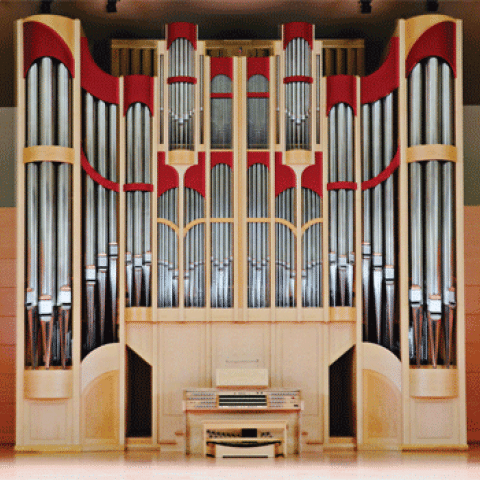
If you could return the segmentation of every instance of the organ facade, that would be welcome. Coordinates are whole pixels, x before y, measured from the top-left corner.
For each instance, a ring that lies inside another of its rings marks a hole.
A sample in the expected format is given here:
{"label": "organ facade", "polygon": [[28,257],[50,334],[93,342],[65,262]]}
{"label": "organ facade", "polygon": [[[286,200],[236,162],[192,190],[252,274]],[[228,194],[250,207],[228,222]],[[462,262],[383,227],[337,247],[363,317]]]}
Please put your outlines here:
{"label": "organ facade", "polygon": [[[373,449],[466,448],[463,220],[462,22],[446,16],[428,15],[398,21],[379,70],[363,77],[363,41],[316,39],[315,26],[300,21],[283,25],[281,39],[248,41],[198,40],[197,26],[183,22],[167,24],[165,40],[112,41],[112,73],[107,75],[94,63],[79,21],[45,14],[17,22],[17,361],[17,450],[36,450],[152,448],[183,451],[193,442],[184,410],[184,390],[213,388],[217,370],[266,369],[270,388],[300,391],[303,409],[296,425],[298,440],[290,441],[295,453],[341,447]],[[219,418],[251,425],[266,412],[240,409],[220,412]]]}

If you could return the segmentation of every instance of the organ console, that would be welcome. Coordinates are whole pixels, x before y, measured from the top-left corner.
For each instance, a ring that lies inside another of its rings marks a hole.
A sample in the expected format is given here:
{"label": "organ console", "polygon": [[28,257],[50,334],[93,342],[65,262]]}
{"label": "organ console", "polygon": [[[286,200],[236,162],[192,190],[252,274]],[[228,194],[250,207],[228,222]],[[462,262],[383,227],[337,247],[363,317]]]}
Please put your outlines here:
{"label": "organ console", "polygon": [[[165,40],[112,41],[112,76],[97,68],[78,20],[41,14],[16,23],[17,49],[17,394],[16,433],[18,450],[153,448],[215,454],[218,435],[234,443],[243,429],[257,429],[264,444],[272,435],[282,446],[265,448],[265,455],[336,448],[466,448],[463,229],[462,22],[446,16],[428,15],[398,21],[380,69],[363,77],[363,41],[316,39],[315,26],[299,21],[283,25],[281,39],[233,41],[198,40],[197,26],[182,21],[167,25]],[[268,386],[225,391],[212,387],[212,371],[239,368],[268,370]],[[293,417],[268,419],[268,413],[286,411]],[[299,423],[300,390],[305,407]]]}

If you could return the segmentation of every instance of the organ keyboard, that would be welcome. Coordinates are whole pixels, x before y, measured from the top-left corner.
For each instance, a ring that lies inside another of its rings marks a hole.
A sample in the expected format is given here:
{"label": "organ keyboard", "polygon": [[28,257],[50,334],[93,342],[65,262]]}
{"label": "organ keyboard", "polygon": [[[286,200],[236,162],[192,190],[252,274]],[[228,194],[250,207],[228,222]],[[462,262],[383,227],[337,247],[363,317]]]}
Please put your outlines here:
{"label": "organ keyboard", "polygon": [[201,388],[197,389],[186,389],[184,397],[186,411],[193,411],[216,410],[220,411],[231,410],[272,410],[276,411],[285,410],[301,410],[301,405],[300,390],[283,388],[254,390],[236,389]]}

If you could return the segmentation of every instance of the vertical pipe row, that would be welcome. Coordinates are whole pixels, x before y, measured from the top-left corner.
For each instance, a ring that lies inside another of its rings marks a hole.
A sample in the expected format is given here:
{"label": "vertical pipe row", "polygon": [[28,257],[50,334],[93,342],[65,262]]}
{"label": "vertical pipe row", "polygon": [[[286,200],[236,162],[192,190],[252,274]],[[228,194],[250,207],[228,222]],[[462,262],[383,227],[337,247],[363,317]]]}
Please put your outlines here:
{"label": "vertical pipe row", "polygon": [[[268,224],[264,222],[248,222],[248,306],[252,308],[264,308],[269,306],[269,283],[270,283],[268,247],[269,243],[268,228]],[[247,204],[248,212],[248,218],[268,218],[268,169],[265,165],[257,163],[253,165],[248,169],[247,176],[247,186],[248,200]]]}
{"label": "vertical pipe row", "polygon": [[[72,302],[71,295],[71,168],[68,164],[48,162],[28,163],[26,167],[26,274],[27,278],[25,303],[27,327],[27,362],[35,369],[41,364],[48,368],[53,365],[61,365],[64,369],[71,360],[71,336],[70,315]],[[26,78],[27,96],[26,147],[33,147],[37,145],[71,147],[71,101],[69,72],[65,65],[49,57],[43,57],[31,65]]]}
{"label": "vertical pipe row", "polygon": [[[178,238],[174,230],[170,227],[162,223],[158,223],[157,230],[157,261],[158,267],[157,276],[158,280],[157,285],[157,304],[159,308],[178,306]],[[158,217],[169,221],[178,226],[178,188],[171,188],[157,198],[157,213]]]}
{"label": "vertical pipe row", "polygon": [[[150,306],[151,263],[152,259],[151,249],[150,206],[150,192],[137,191],[127,192],[126,267],[127,307]],[[150,142],[151,128],[150,111],[146,105],[136,102],[127,109],[126,127],[127,131],[127,183],[150,184],[150,166],[151,146]]]}
{"label": "vertical pipe row", "polygon": [[[303,235],[302,242],[302,307],[322,307],[322,277],[323,273],[322,250],[322,226],[319,222],[306,229]],[[322,217],[322,199],[317,193],[303,186],[302,191],[302,225],[312,220],[317,219]]]}
{"label": "vertical pipe row", "polygon": [[[440,360],[449,368],[453,363],[453,347],[452,343],[454,314],[456,304],[454,278],[454,240],[453,177],[454,171],[452,163],[429,160],[425,165],[415,162],[409,165],[410,183],[410,267],[411,271],[410,302],[412,315],[410,352],[412,361],[418,366],[425,363],[436,368]],[[408,80],[409,86],[409,145],[430,144],[453,145],[453,75],[449,65],[436,57],[430,57],[414,67]],[[425,191],[421,190],[423,174],[425,179]],[[442,331],[443,326],[443,345],[440,346]],[[423,276],[423,265],[426,271]]]}
{"label": "vertical pipe row", "polygon": [[[85,355],[97,347],[117,339],[117,275],[118,265],[117,210],[117,193],[95,182],[85,173],[85,189],[86,193],[84,242],[85,262],[84,286],[85,297],[83,349]],[[84,135],[85,153],[90,164],[101,176],[115,182],[117,178],[117,105],[105,102],[84,91]],[[132,259],[127,255],[130,265]]]}
{"label": "vertical pipe row", "polygon": [[[296,305],[295,284],[296,268],[295,245],[295,237],[292,230],[285,224],[276,222],[276,307],[293,307]],[[289,188],[280,193],[275,200],[275,214],[276,218],[285,220],[295,226],[295,188]]]}
{"label": "vertical pipe row", "polygon": [[[194,226],[188,230],[185,239],[185,270],[184,274],[185,282],[185,307],[205,307],[205,301],[204,257],[204,224],[202,223]],[[184,193],[185,219],[185,226],[198,219],[204,218],[204,199],[202,195],[194,189],[186,188]]]}
{"label": "vertical pipe row", "polygon": [[[330,246],[329,250],[330,306],[353,306],[354,258],[354,194],[352,190],[341,189],[330,191]],[[329,115],[329,157],[330,165],[329,182],[354,182],[353,113],[352,108],[344,103],[339,103],[331,108]]]}
{"label": "vertical pipe row", "polygon": [[[299,149],[310,149],[311,99],[311,85],[308,81],[302,80],[296,80],[286,83],[285,88],[286,130],[286,150]],[[285,77],[311,77],[311,49],[309,44],[304,38],[298,37],[290,41],[285,49]]]}
{"label": "vertical pipe row", "polygon": [[[399,347],[394,328],[395,322],[396,285],[395,184],[395,175],[390,175],[386,180],[363,192],[363,232],[362,255],[363,313],[364,337],[365,341],[373,341],[393,351]],[[384,98],[362,106],[363,156],[362,174],[364,182],[379,175],[392,162],[395,152],[396,124],[395,107],[395,91]]]}
{"label": "vertical pipe row", "polygon": [[[232,293],[233,285],[233,224],[230,222],[212,222],[211,229],[211,306],[214,308],[231,308],[233,305],[233,297]],[[232,174],[231,169],[228,165],[221,163],[214,166],[211,171],[211,219],[231,219],[233,211],[232,204]]]}
{"label": "vertical pipe row", "polygon": [[[169,85],[170,110],[169,113],[169,126],[170,138],[169,147],[171,150],[178,149],[186,149],[193,150],[194,126],[193,122],[194,118],[194,84],[188,81],[177,81]],[[195,73],[194,57],[195,51],[191,42],[184,38],[177,38],[171,44],[169,50],[169,77],[194,77]]]}

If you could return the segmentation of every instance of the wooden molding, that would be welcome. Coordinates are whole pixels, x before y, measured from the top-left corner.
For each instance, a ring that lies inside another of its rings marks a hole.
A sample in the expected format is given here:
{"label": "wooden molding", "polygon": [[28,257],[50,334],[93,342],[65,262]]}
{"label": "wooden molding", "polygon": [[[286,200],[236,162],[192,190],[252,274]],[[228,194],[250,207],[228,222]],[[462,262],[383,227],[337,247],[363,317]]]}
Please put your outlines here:
{"label": "wooden molding", "polygon": [[422,161],[446,161],[457,162],[457,147],[449,145],[434,144],[432,145],[418,145],[407,148],[406,153],[406,159],[407,163]]}
{"label": "wooden molding", "polygon": [[72,148],[57,146],[35,146],[31,147],[27,147],[23,149],[23,163],[38,162],[56,162],[72,164],[72,166],[75,162],[75,150]]}

